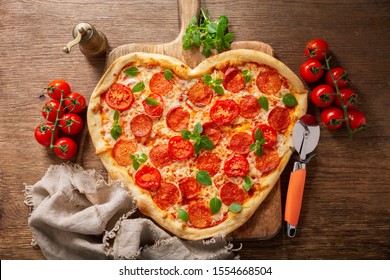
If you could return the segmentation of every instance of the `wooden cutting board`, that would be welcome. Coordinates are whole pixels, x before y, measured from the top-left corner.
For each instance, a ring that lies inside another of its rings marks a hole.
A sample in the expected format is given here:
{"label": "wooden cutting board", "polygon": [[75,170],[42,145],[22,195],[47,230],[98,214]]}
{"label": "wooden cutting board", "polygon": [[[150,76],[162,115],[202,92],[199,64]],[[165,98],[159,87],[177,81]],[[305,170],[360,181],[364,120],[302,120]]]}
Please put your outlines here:
{"label": "wooden cutting board", "polygon": [[[163,54],[177,58],[192,68],[194,68],[206,58],[196,48],[185,52],[182,48],[182,37],[185,33],[186,28],[193,17],[199,15],[200,7],[200,0],[178,0],[179,15],[181,24],[180,32],[176,39],[171,42],[158,44],[142,43],[133,43],[120,46],[114,49],[108,54],[107,61],[107,67],[119,57],[134,52],[142,52]],[[280,179],[265,200],[247,223],[228,236],[233,240],[258,240],[271,238],[279,232],[282,223],[281,202],[281,196]],[[256,41],[238,41],[232,43],[232,49],[254,49],[268,54],[273,56],[273,50],[269,44]]]}

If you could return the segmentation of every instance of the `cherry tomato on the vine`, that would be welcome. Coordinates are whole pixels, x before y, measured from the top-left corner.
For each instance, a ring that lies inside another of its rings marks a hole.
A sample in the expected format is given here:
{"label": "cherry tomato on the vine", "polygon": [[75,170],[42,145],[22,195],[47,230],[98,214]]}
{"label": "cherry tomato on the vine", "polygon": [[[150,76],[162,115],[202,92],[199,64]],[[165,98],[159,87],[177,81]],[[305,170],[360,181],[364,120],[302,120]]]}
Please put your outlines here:
{"label": "cherry tomato on the vine", "polygon": [[[348,109],[353,108],[355,108],[355,106],[359,101],[358,95],[355,90],[348,88],[343,88],[339,90],[341,96],[344,104]],[[335,98],[335,103],[338,107],[342,108],[342,105],[339,98]]]}
{"label": "cherry tomato on the vine", "polygon": [[86,101],[84,97],[84,96],[79,93],[75,92],[72,92],[66,97],[64,101],[65,107],[66,108],[68,112],[75,113],[79,113],[83,111],[86,106]]}
{"label": "cherry tomato on the vine", "polygon": [[[51,122],[55,122],[57,114],[57,110],[58,110],[60,106],[60,102],[56,100],[53,99],[46,102],[42,108],[42,114],[45,119]],[[62,117],[63,113],[64,115],[64,110],[63,106],[61,106],[58,117]]]}
{"label": "cherry tomato on the vine", "polygon": [[300,70],[300,74],[303,80],[307,82],[315,82],[319,80],[322,76],[324,71],[322,64],[317,60],[311,59],[306,61],[301,65]]}
{"label": "cherry tomato on the vine", "polygon": [[54,145],[54,151],[57,155],[59,157],[62,159],[69,159],[76,155],[78,147],[77,146],[76,142],[70,138],[66,137],[62,137],[57,140]]}
{"label": "cherry tomato on the vine", "polygon": [[327,42],[325,40],[318,38],[319,39],[314,39],[308,42],[305,48],[305,53],[306,55],[309,59],[322,60],[325,58],[325,54],[328,53],[329,49]]}
{"label": "cherry tomato on the vine", "polygon": [[332,68],[326,73],[325,78],[326,83],[334,88],[335,88],[335,84],[332,79],[331,74],[332,74],[335,81],[337,81],[337,85],[339,89],[344,88],[348,83],[349,82],[346,71],[344,68]]}
{"label": "cherry tomato on the vine", "polygon": [[[36,127],[34,132],[34,136],[38,143],[44,146],[50,146],[52,136],[53,128],[54,130],[54,125],[51,123],[44,123],[46,124],[41,124]],[[53,140],[54,142],[57,140],[59,132],[58,133],[58,129],[55,129],[54,132]]]}
{"label": "cherry tomato on the vine", "polygon": [[60,126],[62,131],[66,134],[71,135],[75,135],[81,132],[81,131],[83,127],[83,121],[81,117],[79,115],[71,113],[68,113],[63,115],[60,121]]}
{"label": "cherry tomato on the vine", "polygon": [[361,129],[359,130],[364,130],[366,123],[366,118],[364,114],[362,112],[355,108],[353,108],[348,110],[348,117],[350,126],[352,130]]}
{"label": "cherry tomato on the vine", "polygon": [[69,84],[64,80],[57,79],[59,80],[54,80],[49,83],[46,89],[47,93],[51,98],[56,100],[60,100],[61,96],[61,91],[63,94],[63,99],[71,93],[71,89]]}
{"label": "cherry tomato on the vine", "polygon": [[316,87],[312,90],[311,99],[313,103],[314,104],[318,107],[320,108],[324,108],[330,106],[333,102],[335,98],[335,91],[333,88],[326,84],[321,84]]}
{"label": "cherry tomato on the vine", "polygon": [[341,127],[344,123],[344,116],[343,112],[340,108],[333,106],[332,106],[325,108],[321,113],[321,119],[323,124],[330,130],[335,130]]}

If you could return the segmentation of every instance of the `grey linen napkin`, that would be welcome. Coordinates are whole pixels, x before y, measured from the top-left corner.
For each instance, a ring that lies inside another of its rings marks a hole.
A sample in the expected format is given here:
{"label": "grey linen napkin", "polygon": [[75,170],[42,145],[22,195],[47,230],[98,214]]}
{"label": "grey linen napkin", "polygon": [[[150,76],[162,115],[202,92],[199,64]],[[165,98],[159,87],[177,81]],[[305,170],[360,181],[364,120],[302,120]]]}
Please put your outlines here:
{"label": "grey linen napkin", "polygon": [[228,243],[222,235],[204,241],[187,241],[171,235],[159,227],[152,220],[138,216],[136,205],[121,183],[117,181],[107,183],[102,176],[93,170],[84,170],[81,166],[72,164],[51,165],[42,179],[33,185],[25,185],[25,203],[30,209],[28,224],[31,229],[33,237],[32,245],[38,245],[47,259],[181,259],[225,259],[238,258],[233,252],[232,244]]}

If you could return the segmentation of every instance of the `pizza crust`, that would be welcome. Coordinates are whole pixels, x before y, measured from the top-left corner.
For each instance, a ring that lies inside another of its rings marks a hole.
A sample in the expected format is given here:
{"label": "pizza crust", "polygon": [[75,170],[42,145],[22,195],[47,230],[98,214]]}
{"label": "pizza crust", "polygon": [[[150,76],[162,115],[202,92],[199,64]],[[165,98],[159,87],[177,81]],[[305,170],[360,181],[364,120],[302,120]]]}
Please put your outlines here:
{"label": "pizza crust", "polygon": [[[294,123],[307,111],[307,93],[302,82],[285,64],[271,56],[258,51],[240,49],[225,52],[206,59],[195,68],[191,69],[179,60],[164,55],[145,53],[132,53],[118,58],[107,70],[93,91],[88,108],[87,119],[90,135],[96,151],[113,180],[122,180],[128,187],[131,194],[137,202],[139,210],[146,215],[151,217],[160,225],[167,230],[184,239],[197,240],[208,238],[220,234],[227,234],[235,230],[248,220],[267,196],[279,178],[289,160],[292,153],[292,131]],[[103,140],[101,132],[103,130],[100,117],[100,96],[116,81],[118,73],[131,62],[155,63],[171,70],[183,79],[196,78],[202,77],[205,72],[214,67],[220,67],[224,65],[245,62],[254,62],[272,67],[285,77],[294,90],[293,94],[298,101],[298,105],[291,116],[291,122],[286,133],[285,144],[288,148],[282,157],[278,167],[262,179],[262,190],[246,202],[242,210],[238,213],[228,212],[228,217],[224,222],[214,227],[202,229],[192,228],[179,219],[173,220],[171,216],[162,210],[156,207],[148,191],[136,187],[132,179],[128,175],[126,167],[118,165],[111,155],[111,147]]]}

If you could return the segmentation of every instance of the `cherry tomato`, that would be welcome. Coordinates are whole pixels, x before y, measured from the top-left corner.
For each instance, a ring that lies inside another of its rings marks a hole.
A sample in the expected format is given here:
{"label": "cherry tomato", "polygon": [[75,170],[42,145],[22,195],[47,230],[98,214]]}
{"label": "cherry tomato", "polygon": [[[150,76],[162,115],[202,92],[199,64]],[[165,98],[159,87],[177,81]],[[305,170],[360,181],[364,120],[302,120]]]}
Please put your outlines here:
{"label": "cherry tomato", "polygon": [[318,107],[321,108],[325,108],[331,105],[333,102],[335,98],[335,90],[330,86],[326,84],[321,84],[316,87],[312,90],[311,99],[313,103],[314,104]]}
{"label": "cherry tomato", "polygon": [[63,98],[67,97],[71,92],[71,89],[69,84],[64,80],[52,80],[48,85],[46,89],[47,93],[52,99],[59,100],[61,99],[61,91],[63,94]]}
{"label": "cherry tomato", "polygon": [[115,83],[106,91],[105,96],[105,100],[108,106],[121,112],[126,110],[130,108],[134,101],[134,96],[131,90],[131,88],[125,85],[119,83]]}
{"label": "cherry tomato", "polygon": [[337,85],[339,89],[344,88],[348,83],[349,82],[346,71],[344,68],[332,68],[331,70],[326,73],[325,78],[326,83],[334,88],[335,88],[335,84],[332,79],[331,77],[331,73],[332,74],[335,81],[337,81]]}
{"label": "cherry tomato", "polygon": [[[41,124],[36,127],[34,132],[34,136],[38,143],[44,146],[50,146],[52,136],[53,128],[54,130],[54,125],[51,123],[44,123],[46,124]],[[58,133],[58,129],[57,128],[54,132],[54,138],[53,142],[55,142],[57,140],[59,132]]]}
{"label": "cherry tomato", "polygon": [[252,134],[253,139],[256,140],[255,137],[256,130],[259,129],[262,131],[262,137],[266,139],[265,144],[264,142],[263,147],[270,148],[274,146],[276,144],[277,140],[277,134],[276,130],[269,126],[265,124],[259,124],[253,129]]}
{"label": "cherry tomato", "polygon": [[57,140],[54,145],[54,151],[57,155],[59,157],[62,159],[69,159],[76,155],[78,149],[77,145],[73,139],[66,137],[62,137]]}
{"label": "cherry tomato", "polygon": [[300,68],[300,74],[302,78],[303,79],[307,82],[315,82],[319,80],[322,76],[324,71],[322,67],[322,63],[317,60],[311,59],[309,59],[302,64]]}
{"label": "cherry tomato", "polygon": [[[339,90],[344,104],[348,109],[353,108],[355,108],[355,105],[358,103],[359,99],[358,95],[357,94],[353,89],[347,88],[343,88]],[[342,108],[342,105],[339,98],[337,98],[339,97],[335,98],[335,103],[338,107]]]}
{"label": "cherry tomato", "polygon": [[68,113],[63,115],[59,123],[62,131],[66,134],[71,135],[75,135],[81,132],[83,127],[83,122],[82,118],[78,115],[72,113]]}
{"label": "cherry tomato", "polygon": [[171,156],[177,160],[186,159],[192,156],[194,152],[194,149],[192,144],[189,140],[185,140],[180,136],[175,136],[171,138],[170,138],[168,142],[168,149]]}
{"label": "cherry tomato", "polygon": [[306,44],[305,52],[306,55],[309,59],[322,60],[325,58],[325,54],[328,53],[329,49],[328,45],[326,41],[322,39],[314,39],[310,41]]}
{"label": "cherry tomato", "polygon": [[[51,122],[55,122],[57,114],[57,110],[58,110],[60,106],[60,102],[56,100],[53,99],[46,102],[42,108],[42,114],[45,119]],[[59,112],[59,119],[64,113],[64,109],[62,105]]]}
{"label": "cherry tomato", "polygon": [[66,97],[64,101],[65,107],[66,108],[68,112],[75,113],[79,113],[83,111],[86,106],[86,102],[85,98],[81,94],[76,92],[72,92]]}
{"label": "cherry tomato", "polygon": [[366,118],[364,114],[362,112],[355,108],[353,108],[348,110],[348,117],[350,126],[352,130],[358,129],[360,130],[364,130],[366,125]]}
{"label": "cherry tomato", "polygon": [[145,189],[149,189],[147,190],[158,188],[161,184],[161,175],[158,169],[148,166],[143,166],[140,170],[139,169],[135,175],[135,180],[137,185],[142,188]]}
{"label": "cherry tomato", "polygon": [[344,123],[344,116],[343,112],[340,108],[333,106],[332,106],[325,108],[321,113],[321,119],[323,124],[330,130],[335,130],[341,127]]}

